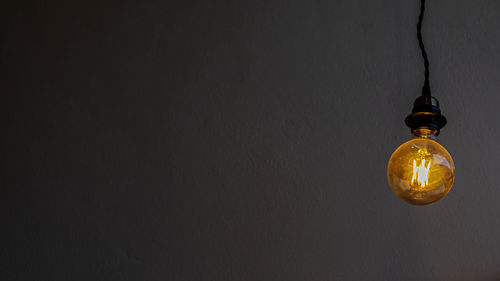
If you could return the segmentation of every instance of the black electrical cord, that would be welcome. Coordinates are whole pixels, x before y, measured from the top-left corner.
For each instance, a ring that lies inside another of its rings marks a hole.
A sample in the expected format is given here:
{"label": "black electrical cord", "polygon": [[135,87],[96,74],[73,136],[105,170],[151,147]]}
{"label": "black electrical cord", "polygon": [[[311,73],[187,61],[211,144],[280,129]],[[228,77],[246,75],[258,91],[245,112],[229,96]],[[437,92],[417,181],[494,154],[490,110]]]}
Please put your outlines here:
{"label": "black electrical cord", "polygon": [[425,70],[424,74],[425,78],[422,94],[422,95],[426,95],[430,96],[431,94],[429,80],[429,63],[426,51],[425,52],[425,47],[423,42],[421,30],[422,26],[422,22],[424,17],[425,5],[425,0],[421,0],[420,13],[417,26],[417,36],[422,56],[424,60],[424,64]]}
{"label": "black electrical cord", "polygon": [[420,0],[421,5],[419,18],[417,26],[417,37],[424,62],[425,72],[425,80],[421,96],[416,99],[412,110],[412,114],[408,115],[405,120],[406,125],[411,128],[412,132],[421,128],[426,128],[435,131],[435,135],[439,134],[440,129],[446,126],[447,120],[441,113],[438,100],[435,97],[431,96],[431,92],[429,82],[429,63],[422,38],[422,34],[421,31],[425,8],[425,0]]}

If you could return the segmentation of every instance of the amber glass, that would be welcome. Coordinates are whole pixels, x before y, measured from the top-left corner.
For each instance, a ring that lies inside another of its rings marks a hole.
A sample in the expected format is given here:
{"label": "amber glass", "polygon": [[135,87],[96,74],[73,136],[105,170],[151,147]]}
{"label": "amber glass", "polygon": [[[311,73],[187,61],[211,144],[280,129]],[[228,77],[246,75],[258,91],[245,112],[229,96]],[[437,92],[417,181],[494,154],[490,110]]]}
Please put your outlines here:
{"label": "amber glass", "polygon": [[440,200],[448,193],[453,183],[454,179],[455,168],[451,156],[445,148],[435,141],[434,132],[427,130],[415,132],[415,137],[411,140],[401,145],[392,155],[389,161],[387,172],[389,185],[397,196],[406,202],[417,205],[424,205],[431,204]]}

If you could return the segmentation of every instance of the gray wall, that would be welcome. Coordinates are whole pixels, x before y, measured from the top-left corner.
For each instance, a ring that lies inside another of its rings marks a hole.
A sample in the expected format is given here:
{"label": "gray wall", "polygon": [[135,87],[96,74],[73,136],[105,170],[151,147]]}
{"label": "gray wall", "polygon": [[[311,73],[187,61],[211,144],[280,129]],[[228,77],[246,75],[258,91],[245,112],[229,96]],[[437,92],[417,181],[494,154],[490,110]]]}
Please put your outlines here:
{"label": "gray wall", "polygon": [[45,1],[2,3],[0,82],[1,99],[0,280],[287,280],[462,280],[489,281],[500,280],[500,192],[499,183],[500,139],[498,107],[500,100],[500,1],[430,1],[423,30],[431,62],[431,84],[449,121],[439,139],[455,158],[456,182],[447,198],[429,207],[413,207],[399,200],[386,185],[386,165],[391,153],[411,136],[403,122],[422,86],[423,69],[415,34],[418,1],[385,0],[303,1],[80,1]]}

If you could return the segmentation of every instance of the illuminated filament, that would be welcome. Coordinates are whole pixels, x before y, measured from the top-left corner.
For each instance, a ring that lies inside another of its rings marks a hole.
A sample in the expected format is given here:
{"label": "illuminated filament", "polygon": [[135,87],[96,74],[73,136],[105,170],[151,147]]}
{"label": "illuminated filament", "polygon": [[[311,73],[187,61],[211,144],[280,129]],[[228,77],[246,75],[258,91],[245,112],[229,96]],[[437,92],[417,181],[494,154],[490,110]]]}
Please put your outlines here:
{"label": "illuminated filament", "polygon": [[429,177],[429,170],[431,163],[430,159],[426,168],[425,163],[425,158],[418,167],[416,164],[416,160],[413,161],[413,175],[411,183],[414,184],[415,182],[422,187],[424,187],[428,185]]}

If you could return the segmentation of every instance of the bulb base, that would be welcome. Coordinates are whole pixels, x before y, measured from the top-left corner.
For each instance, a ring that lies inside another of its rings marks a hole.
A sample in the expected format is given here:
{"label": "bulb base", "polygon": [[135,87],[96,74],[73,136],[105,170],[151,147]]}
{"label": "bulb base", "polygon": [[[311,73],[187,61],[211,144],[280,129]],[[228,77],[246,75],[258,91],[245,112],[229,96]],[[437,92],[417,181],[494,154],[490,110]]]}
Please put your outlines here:
{"label": "bulb base", "polygon": [[413,109],[411,114],[407,116],[405,120],[405,124],[411,129],[412,133],[414,133],[418,130],[424,128],[435,131],[437,136],[441,128],[445,127],[447,120],[441,113],[438,100],[434,97],[429,95],[422,95],[415,100]]}

